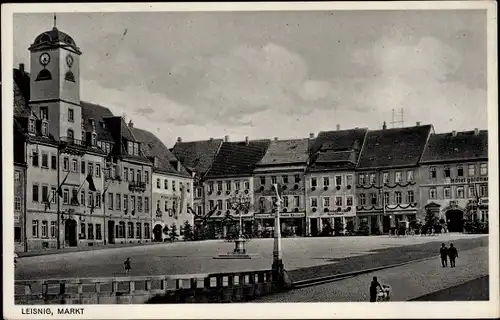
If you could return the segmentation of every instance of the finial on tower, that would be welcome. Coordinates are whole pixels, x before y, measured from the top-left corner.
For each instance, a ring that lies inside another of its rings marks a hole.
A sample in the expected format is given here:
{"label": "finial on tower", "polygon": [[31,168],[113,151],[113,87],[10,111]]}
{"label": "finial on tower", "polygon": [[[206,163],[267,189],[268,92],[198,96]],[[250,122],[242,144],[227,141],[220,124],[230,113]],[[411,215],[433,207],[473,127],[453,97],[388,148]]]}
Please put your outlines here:
{"label": "finial on tower", "polygon": [[54,12],[53,21],[54,19],[54,24],[53,29],[57,29],[56,24],[57,18],[55,13]]}

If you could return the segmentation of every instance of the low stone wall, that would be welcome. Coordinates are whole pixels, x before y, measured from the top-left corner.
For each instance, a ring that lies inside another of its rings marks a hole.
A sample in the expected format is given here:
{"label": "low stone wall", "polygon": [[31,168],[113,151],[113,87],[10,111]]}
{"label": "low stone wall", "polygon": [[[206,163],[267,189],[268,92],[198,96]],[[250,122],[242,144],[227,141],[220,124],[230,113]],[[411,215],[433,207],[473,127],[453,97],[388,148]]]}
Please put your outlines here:
{"label": "low stone wall", "polygon": [[202,303],[247,301],[275,291],[271,278],[272,274],[271,270],[245,272],[164,276],[96,278],[34,280],[19,280],[15,282],[15,303],[32,305],[41,304],[132,304],[155,303]]}

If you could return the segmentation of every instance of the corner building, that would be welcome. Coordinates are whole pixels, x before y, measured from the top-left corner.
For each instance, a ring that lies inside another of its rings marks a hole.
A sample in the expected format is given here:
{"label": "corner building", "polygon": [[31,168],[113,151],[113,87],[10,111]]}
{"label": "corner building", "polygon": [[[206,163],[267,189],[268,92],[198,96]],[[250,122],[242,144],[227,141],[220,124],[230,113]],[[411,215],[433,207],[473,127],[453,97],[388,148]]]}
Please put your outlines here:
{"label": "corner building", "polygon": [[488,131],[476,129],[472,131],[431,134],[420,163],[421,174],[420,179],[420,204],[434,212],[439,218],[446,220],[449,232],[462,232],[464,219],[479,220],[483,222],[488,222]]}
{"label": "corner building", "polygon": [[418,125],[410,127],[387,129],[385,123],[382,130],[368,131],[356,170],[357,174],[356,193],[358,200],[356,210],[358,227],[361,223],[367,224],[371,233],[388,233],[391,227],[396,227],[399,221],[410,221],[424,218],[424,212],[419,201],[419,193],[420,189],[418,185],[419,163],[429,137],[433,130],[432,125]]}
{"label": "corner building", "polygon": [[345,227],[348,221],[354,222],[356,214],[355,179],[355,170],[364,140],[368,129],[359,129],[341,130],[340,128],[336,131],[330,131],[320,132],[317,138],[311,141],[309,166],[306,176],[307,217],[309,222],[308,235],[317,236],[328,224],[333,228],[336,219]]}

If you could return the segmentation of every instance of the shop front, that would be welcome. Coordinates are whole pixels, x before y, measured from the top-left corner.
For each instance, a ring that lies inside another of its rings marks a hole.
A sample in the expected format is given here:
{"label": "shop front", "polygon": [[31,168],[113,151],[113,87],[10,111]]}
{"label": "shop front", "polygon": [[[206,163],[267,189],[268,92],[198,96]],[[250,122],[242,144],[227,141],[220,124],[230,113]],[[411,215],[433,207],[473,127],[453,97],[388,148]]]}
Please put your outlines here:
{"label": "shop front", "polygon": [[[305,232],[305,214],[298,212],[280,212],[280,222],[281,234],[283,237],[304,236]],[[275,219],[275,213],[259,213],[255,215],[257,227],[258,232],[262,234],[266,234],[274,231]]]}

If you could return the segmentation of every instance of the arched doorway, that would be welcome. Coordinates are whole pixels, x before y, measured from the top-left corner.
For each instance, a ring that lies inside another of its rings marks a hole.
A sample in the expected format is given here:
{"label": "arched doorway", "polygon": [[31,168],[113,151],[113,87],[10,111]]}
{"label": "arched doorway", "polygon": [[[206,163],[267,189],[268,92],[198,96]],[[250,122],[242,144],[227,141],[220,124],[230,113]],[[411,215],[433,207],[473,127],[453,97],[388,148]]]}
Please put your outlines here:
{"label": "arched doorway", "polygon": [[450,232],[463,232],[463,218],[464,214],[463,211],[456,209],[451,209],[446,212],[446,219],[449,233]]}
{"label": "arched doorway", "polygon": [[66,242],[68,246],[73,247],[77,246],[77,224],[75,220],[71,219],[67,219],[65,222],[65,242]]}
{"label": "arched doorway", "polygon": [[153,229],[153,241],[158,242],[162,242],[162,229],[163,229],[161,225],[157,223]]}

